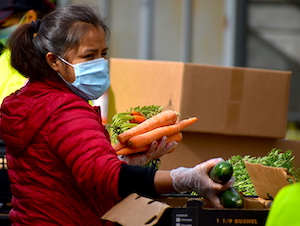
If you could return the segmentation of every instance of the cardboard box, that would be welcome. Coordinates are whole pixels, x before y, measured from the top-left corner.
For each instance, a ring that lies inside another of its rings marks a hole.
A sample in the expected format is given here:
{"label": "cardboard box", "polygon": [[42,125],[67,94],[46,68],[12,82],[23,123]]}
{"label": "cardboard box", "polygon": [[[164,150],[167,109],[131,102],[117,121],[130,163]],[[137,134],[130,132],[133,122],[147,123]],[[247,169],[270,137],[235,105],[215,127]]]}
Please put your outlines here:
{"label": "cardboard box", "polygon": [[290,79],[291,73],[286,71],[264,70],[260,69],[216,66],[177,62],[138,60],[110,58],[110,65],[111,87],[109,95],[109,119],[116,113],[123,112],[132,107],[150,105],[159,105],[167,109],[173,109],[180,113],[182,118],[197,116],[199,120],[184,130],[188,132],[197,132],[234,135],[279,138],[284,138],[286,133]]}
{"label": "cardboard box", "polygon": [[144,225],[169,226],[196,226],[203,225],[216,226],[228,224],[233,225],[249,225],[264,226],[269,210],[269,208],[262,204],[255,198],[245,198],[245,207],[242,209],[217,209],[205,207],[201,199],[194,199],[175,197],[166,197],[161,199],[155,200],[140,196],[134,193],[133,193],[116,205],[103,216],[102,219],[118,223],[124,226],[140,226]]}
{"label": "cardboard box", "polygon": [[240,156],[249,155],[254,157],[265,156],[273,148],[277,148],[282,149],[282,151],[292,150],[295,157],[294,162],[295,168],[300,168],[300,141],[282,139],[268,138],[256,137],[236,136],[216,134],[203,133],[183,132],[183,138],[176,148],[175,151],[170,154],[164,155],[161,159],[160,169],[164,169],[166,170],[176,168],[181,166],[190,167],[214,157],[220,157],[227,159],[234,155],[242,155]]}
{"label": "cardboard box", "polygon": [[294,177],[289,173],[287,169],[280,167],[275,167],[265,166],[261,164],[256,164],[245,161],[245,165],[250,178],[254,186],[257,195],[261,198],[266,200],[270,199],[274,199],[276,195],[280,190],[282,188],[289,185],[291,183],[296,183],[296,181]]}
{"label": "cardboard box", "polygon": [[[188,217],[193,216],[191,210],[193,210],[199,205],[199,201],[193,200],[188,202],[187,208],[173,208],[171,212],[171,226],[189,225],[193,226],[206,225],[212,226],[229,225],[249,225],[264,226],[269,212],[269,208],[263,205],[255,198],[245,198],[245,202],[246,206],[242,209],[219,209],[207,208],[199,206],[194,217]],[[191,224],[186,224],[190,222],[194,222]]]}

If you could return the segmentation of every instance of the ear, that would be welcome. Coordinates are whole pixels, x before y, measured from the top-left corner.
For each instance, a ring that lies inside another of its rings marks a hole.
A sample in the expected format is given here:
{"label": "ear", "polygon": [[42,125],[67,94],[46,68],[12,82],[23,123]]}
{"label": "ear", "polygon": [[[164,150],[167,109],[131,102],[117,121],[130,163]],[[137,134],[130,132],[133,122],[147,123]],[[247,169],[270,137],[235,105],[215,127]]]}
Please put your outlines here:
{"label": "ear", "polygon": [[58,72],[60,67],[61,67],[61,62],[57,57],[56,55],[51,52],[48,52],[46,55],[46,60],[50,67],[57,72]]}
{"label": "ear", "polygon": [[36,21],[38,19],[37,12],[35,10],[31,9],[32,10],[28,10],[25,14],[25,18],[23,23],[29,23],[33,21]]}

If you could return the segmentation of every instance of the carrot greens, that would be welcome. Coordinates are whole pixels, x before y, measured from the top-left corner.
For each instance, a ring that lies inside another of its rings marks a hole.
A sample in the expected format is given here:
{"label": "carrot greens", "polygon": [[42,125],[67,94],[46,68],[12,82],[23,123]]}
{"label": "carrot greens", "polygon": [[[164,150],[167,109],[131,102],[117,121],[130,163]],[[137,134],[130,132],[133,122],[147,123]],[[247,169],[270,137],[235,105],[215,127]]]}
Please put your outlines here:
{"label": "carrot greens", "polygon": [[149,105],[151,106],[141,106],[143,107],[138,106],[130,109],[130,112],[135,111],[136,111],[142,114],[148,119],[157,114],[162,112],[163,107],[161,106],[153,105]]}

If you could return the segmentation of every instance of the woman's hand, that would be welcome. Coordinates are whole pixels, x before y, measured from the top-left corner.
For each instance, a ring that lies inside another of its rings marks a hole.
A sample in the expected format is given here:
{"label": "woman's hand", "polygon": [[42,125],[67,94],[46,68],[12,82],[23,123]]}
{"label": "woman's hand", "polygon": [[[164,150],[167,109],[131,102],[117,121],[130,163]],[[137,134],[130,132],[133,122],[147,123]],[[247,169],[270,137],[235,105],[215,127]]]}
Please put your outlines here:
{"label": "woman's hand", "polygon": [[136,165],[141,166],[145,165],[151,161],[157,159],[158,159],[170,151],[177,146],[178,142],[172,141],[167,143],[167,137],[165,136],[159,141],[153,141],[148,151],[146,152],[139,153],[135,154],[127,155],[120,157],[120,159],[126,162],[130,165]]}
{"label": "woman's hand", "polygon": [[233,178],[228,182],[224,184],[215,183],[209,176],[209,171],[210,173],[211,168],[219,162],[224,161],[222,158],[215,158],[199,164],[192,168],[179,167],[179,168],[171,170],[170,174],[172,178],[173,182],[173,187],[177,192],[190,191],[196,191],[200,195],[207,199],[214,207],[219,208],[223,207],[220,202],[218,195],[218,193],[231,187],[234,181]]}

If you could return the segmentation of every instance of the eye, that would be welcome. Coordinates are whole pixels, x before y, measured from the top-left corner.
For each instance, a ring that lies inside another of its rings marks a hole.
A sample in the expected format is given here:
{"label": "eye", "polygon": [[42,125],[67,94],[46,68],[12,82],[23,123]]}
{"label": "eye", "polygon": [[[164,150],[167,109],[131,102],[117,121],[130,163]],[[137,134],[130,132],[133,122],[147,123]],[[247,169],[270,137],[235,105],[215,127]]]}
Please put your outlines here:
{"label": "eye", "polygon": [[108,53],[106,52],[104,52],[100,55],[104,58],[106,58],[108,55]]}
{"label": "eye", "polygon": [[108,47],[104,49],[101,51],[101,56],[106,59],[108,55]]}
{"label": "eye", "polygon": [[94,55],[93,54],[89,54],[85,56],[84,57],[84,58],[89,59],[93,59],[94,57]]}

